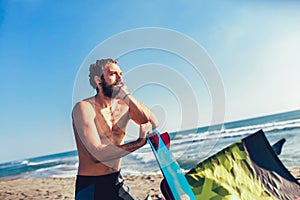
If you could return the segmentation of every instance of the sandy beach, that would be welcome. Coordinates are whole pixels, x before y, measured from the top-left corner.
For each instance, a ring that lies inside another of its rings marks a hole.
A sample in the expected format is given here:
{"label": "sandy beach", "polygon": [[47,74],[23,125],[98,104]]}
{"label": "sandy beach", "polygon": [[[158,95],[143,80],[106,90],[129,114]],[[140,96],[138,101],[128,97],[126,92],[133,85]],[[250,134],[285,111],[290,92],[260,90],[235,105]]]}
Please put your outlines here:
{"label": "sandy beach", "polygon": [[[35,178],[33,179],[20,179],[4,181],[0,181],[0,200],[31,199],[74,199],[75,178]],[[145,199],[148,194],[152,196],[153,199],[156,199],[156,195],[161,195],[159,187],[162,179],[162,175],[146,175],[142,176],[125,176],[126,183],[130,188],[135,196],[141,199]]]}
{"label": "sandy beach", "polygon": [[[37,178],[33,179],[20,179],[5,181],[0,181],[0,200],[17,199],[74,199],[74,192],[75,178]],[[140,199],[144,199],[147,195],[151,195],[152,199],[157,199],[155,195],[161,195],[159,187],[160,183],[162,179],[162,175],[146,175],[142,176],[129,176],[125,177],[127,185],[130,187],[134,195]],[[300,168],[294,168],[289,170],[297,180],[300,181]]]}

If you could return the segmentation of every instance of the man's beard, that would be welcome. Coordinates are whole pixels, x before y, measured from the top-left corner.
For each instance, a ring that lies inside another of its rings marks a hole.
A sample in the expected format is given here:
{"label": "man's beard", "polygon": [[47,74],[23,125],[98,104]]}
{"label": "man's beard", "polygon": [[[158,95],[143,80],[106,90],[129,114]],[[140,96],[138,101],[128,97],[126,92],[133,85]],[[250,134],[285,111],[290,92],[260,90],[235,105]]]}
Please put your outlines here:
{"label": "man's beard", "polygon": [[116,82],[113,84],[109,85],[105,80],[103,75],[101,75],[101,83],[102,89],[104,96],[108,97],[109,98],[115,98],[119,92],[122,86],[123,86],[123,82],[121,81]]}

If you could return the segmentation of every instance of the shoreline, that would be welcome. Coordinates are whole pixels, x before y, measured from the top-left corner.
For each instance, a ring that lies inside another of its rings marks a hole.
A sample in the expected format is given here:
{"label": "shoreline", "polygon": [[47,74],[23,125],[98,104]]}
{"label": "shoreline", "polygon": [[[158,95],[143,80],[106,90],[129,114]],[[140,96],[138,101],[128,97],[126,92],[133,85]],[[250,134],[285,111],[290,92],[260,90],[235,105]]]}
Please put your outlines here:
{"label": "shoreline", "polygon": [[[19,179],[0,181],[0,200],[17,199],[74,199],[75,177],[71,178],[41,178]],[[148,194],[154,199],[158,195],[162,196],[160,189],[160,183],[163,177],[160,173],[156,175],[136,175],[124,176],[126,183],[130,188],[132,194],[141,199],[145,199]],[[295,178],[300,182],[300,167],[296,168],[290,168],[288,169]]]}

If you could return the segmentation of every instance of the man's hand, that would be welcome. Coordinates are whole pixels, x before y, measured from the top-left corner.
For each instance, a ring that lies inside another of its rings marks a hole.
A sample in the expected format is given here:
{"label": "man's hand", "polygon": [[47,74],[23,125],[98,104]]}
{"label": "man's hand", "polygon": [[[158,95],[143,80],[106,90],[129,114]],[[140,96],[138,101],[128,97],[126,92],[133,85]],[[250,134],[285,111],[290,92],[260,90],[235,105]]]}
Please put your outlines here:
{"label": "man's hand", "polygon": [[120,89],[116,97],[118,99],[120,99],[124,101],[125,98],[130,94],[127,87],[123,82],[121,87],[120,85]]}

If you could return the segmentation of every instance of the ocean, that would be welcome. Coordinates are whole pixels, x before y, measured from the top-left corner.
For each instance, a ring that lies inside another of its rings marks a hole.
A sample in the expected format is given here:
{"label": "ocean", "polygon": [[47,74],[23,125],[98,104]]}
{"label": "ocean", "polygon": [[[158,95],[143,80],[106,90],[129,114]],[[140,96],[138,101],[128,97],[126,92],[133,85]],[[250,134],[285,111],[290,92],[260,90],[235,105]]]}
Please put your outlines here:
{"label": "ocean", "polygon": [[[170,133],[171,139],[171,149],[180,166],[185,170],[193,168],[196,164],[233,143],[261,129],[265,132],[267,138],[272,145],[282,138],[286,138],[286,142],[279,157],[280,159],[287,168],[300,167],[300,110],[293,111],[232,122],[225,123],[220,130],[213,131],[207,127],[202,127],[193,129]],[[19,178],[37,178],[60,177],[60,178],[75,177],[78,165],[77,150],[32,158],[17,160],[0,164],[0,180],[7,180]],[[123,158],[121,167],[123,175],[138,175],[155,174],[161,173],[148,143],[145,146]]]}

